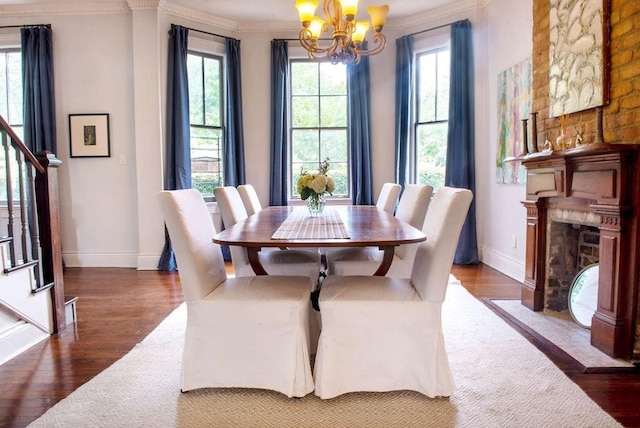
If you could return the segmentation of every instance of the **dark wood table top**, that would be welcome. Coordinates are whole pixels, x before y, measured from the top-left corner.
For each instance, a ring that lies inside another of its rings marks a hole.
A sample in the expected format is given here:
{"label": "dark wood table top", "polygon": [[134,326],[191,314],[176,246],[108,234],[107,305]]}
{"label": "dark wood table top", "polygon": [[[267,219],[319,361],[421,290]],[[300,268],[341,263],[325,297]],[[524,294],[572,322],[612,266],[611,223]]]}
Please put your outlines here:
{"label": "dark wood table top", "polygon": [[272,239],[272,235],[296,207],[292,206],[276,207],[268,207],[250,217],[215,235],[214,242],[225,245],[240,245],[246,247],[280,247],[285,246],[289,248],[300,247],[351,247],[374,246],[394,246],[424,241],[427,237],[423,232],[400,220],[384,211],[372,206],[345,206],[337,205],[324,208],[338,211],[349,235],[349,239]]}
{"label": "dark wood table top", "polygon": [[349,239],[321,239],[317,238],[309,239],[272,239],[273,235],[280,226],[297,207],[291,206],[279,207],[268,207],[223,231],[214,236],[213,241],[223,245],[238,245],[246,248],[250,264],[257,275],[263,275],[267,274],[260,262],[258,252],[263,247],[295,248],[300,247],[355,247],[376,246],[383,250],[383,258],[374,276],[384,276],[388,271],[392,262],[396,246],[406,244],[416,243],[426,240],[426,234],[407,223],[374,206],[350,206],[327,206],[324,210],[337,210],[348,233]]}

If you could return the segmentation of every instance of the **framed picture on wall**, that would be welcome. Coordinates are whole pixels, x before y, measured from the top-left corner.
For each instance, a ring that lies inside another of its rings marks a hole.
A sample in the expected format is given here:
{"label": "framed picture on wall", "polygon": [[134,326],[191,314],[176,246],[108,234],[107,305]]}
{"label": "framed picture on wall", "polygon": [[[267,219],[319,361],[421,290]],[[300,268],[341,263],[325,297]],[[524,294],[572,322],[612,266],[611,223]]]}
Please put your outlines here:
{"label": "framed picture on wall", "polygon": [[609,100],[609,59],[608,50],[610,37],[609,32],[609,0],[550,0],[549,94],[550,117],[557,117],[607,104]]}
{"label": "framed picture on wall", "polygon": [[70,157],[110,157],[109,126],[109,113],[98,113],[96,114],[69,114],[70,152]]}

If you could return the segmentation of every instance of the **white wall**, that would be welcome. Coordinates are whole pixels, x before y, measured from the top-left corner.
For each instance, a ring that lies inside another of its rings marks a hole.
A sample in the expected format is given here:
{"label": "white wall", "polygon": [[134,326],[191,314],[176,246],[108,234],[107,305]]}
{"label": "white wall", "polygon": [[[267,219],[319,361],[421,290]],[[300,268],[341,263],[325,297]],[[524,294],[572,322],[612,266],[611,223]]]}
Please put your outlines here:
{"label": "white wall", "polygon": [[[132,91],[131,14],[108,14],[104,15],[66,15],[20,18],[1,18],[0,25],[11,25],[27,23],[40,24],[51,24],[53,33],[57,134],[58,157],[62,162],[59,173],[62,244],[65,263],[70,266],[136,266],[136,257],[138,253],[136,195],[133,130],[134,124]],[[112,157],[108,158],[69,158],[68,115],[76,113],[110,113],[110,141]],[[119,160],[122,154],[128,162],[122,165]],[[12,29],[16,34],[20,29]]]}
{"label": "white wall", "polygon": [[[497,86],[499,73],[531,56],[532,48],[532,6],[531,1],[493,0],[486,7],[486,26],[483,30],[486,37],[486,82],[487,92],[483,94],[484,100],[477,110],[480,114],[475,118],[487,125],[487,139],[479,139],[483,142],[477,145],[477,158],[483,167],[478,169],[479,194],[483,197],[482,206],[483,218],[477,225],[483,236],[481,249],[483,262],[507,274],[520,281],[524,279],[525,234],[526,230],[526,211],[520,202],[525,199],[525,187],[521,185],[513,185],[497,184],[495,178],[495,161],[497,154],[498,128],[497,109]],[[514,239],[516,244],[513,248]]]}
{"label": "white wall", "polygon": [[[244,129],[247,181],[255,185],[262,203],[268,204],[270,165],[270,41],[274,38],[297,39],[297,30],[248,30],[233,34],[227,22],[218,27],[194,18],[173,16],[154,9],[95,15],[59,15],[0,18],[0,25],[31,23],[51,23],[53,28],[58,130],[58,156],[63,162],[60,173],[60,188],[63,255],[67,266],[124,266],[152,269],[162,249],[163,235],[162,221],[155,205],[155,194],[162,186],[166,71],[167,33],[171,23],[241,38]],[[530,1],[493,0],[480,9],[468,8],[438,15],[432,21],[411,26],[390,25],[386,31],[388,42],[384,52],[371,58],[374,194],[378,192],[384,182],[394,180],[395,39],[399,36],[466,18],[471,20],[474,31],[476,82],[476,145],[478,232],[482,260],[519,280],[523,279],[525,213],[519,202],[524,198],[524,187],[495,184],[494,162],[497,144],[496,87],[498,73],[530,55],[532,18]],[[68,113],[107,112],[111,115],[111,158],[68,158]],[[512,236],[517,239],[517,248],[512,248]]]}

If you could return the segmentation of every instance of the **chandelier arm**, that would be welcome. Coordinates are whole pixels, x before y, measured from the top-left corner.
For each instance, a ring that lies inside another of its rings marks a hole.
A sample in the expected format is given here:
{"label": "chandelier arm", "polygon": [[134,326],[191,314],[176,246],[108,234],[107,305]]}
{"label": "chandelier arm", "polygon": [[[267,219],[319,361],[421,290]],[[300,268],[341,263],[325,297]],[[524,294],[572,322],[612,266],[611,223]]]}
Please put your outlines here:
{"label": "chandelier arm", "polygon": [[[323,7],[323,11],[327,22],[335,28],[336,22],[341,20],[341,6],[337,0],[324,0]],[[330,7],[333,6],[333,8]],[[340,8],[340,10],[337,9]]]}
{"label": "chandelier arm", "polygon": [[330,45],[324,48],[320,47],[317,39],[315,40],[311,37],[311,33],[308,29],[302,28],[299,34],[299,40],[301,44],[307,51],[315,53],[321,53],[331,52],[335,51],[339,44],[334,38]]}
{"label": "chandelier arm", "polygon": [[363,56],[367,56],[374,55],[379,53],[383,50],[386,45],[386,36],[381,33],[375,33],[372,37],[372,42],[376,45],[371,49],[362,50],[356,47],[351,49],[354,49],[356,53]]}

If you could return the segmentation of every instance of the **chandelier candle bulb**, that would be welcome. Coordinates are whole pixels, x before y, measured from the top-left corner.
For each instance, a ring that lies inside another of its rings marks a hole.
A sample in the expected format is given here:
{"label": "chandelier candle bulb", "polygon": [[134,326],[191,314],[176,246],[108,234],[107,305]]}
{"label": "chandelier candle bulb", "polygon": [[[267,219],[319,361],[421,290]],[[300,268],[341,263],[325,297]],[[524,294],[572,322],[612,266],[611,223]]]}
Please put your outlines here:
{"label": "chandelier candle bulb", "polygon": [[303,26],[308,27],[310,23],[313,19],[315,15],[315,11],[319,4],[319,1],[309,0],[297,0],[295,6],[298,10],[301,23],[303,23]]}
{"label": "chandelier candle bulb", "polygon": [[370,15],[372,23],[373,28],[377,33],[381,32],[386,20],[386,16],[390,10],[387,4],[382,6],[370,6],[366,9]]}

